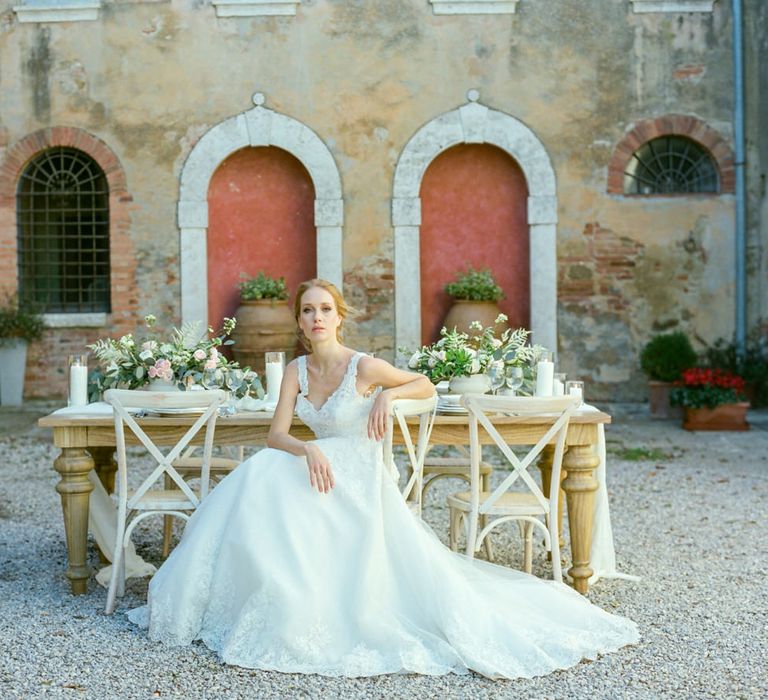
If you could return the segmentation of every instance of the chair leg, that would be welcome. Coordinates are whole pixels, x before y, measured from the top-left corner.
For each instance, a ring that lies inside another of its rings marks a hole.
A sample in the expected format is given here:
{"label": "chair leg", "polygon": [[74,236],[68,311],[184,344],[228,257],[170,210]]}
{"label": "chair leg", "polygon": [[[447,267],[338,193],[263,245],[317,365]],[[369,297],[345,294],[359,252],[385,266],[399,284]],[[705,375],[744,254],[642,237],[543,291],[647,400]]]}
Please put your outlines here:
{"label": "chair leg", "polygon": [[530,575],[532,572],[532,544],[533,524],[529,522],[525,522],[524,531],[524,571]]}
{"label": "chair leg", "polygon": [[169,515],[163,515],[163,529],[162,552],[163,559],[167,558],[170,552],[172,535],[173,517]]}
{"label": "chair leg", "polygon": [[[491,534],[490,532],[483,538],[483,547],[488,561],[492,563],[494,555],[493,552],[493,548],[491,538]],[[487,523],[487,516],[484,515],[480,517],[480,530],[484,529]]]}
{"label": "chair leg", "polygon": [[[123,520],[117,523],[117,529],[115,541],[115,547],[112,559],[112,568],[105,609],[105,613],[109,615],[114,611],[120,576],[120,568],[121,562],[124,558],[124,551],[123,542],[125,531],[125,521]],[[124,587],[124,578],[123,580],[123,589]]]}
{"label": "chair leg", "polygon": [[551,551],[551,558],[553,570],[553,579],[558,582],[563,583],[560,553],[560,546],[557,525],[554,529],[550,529]]}
{"label": "chair leg", "polygon": [[458,509],[449,507],[449,546],[451,550],[455,552],[458,548],[457,541],[457,534],[459,517],[460,517]]}

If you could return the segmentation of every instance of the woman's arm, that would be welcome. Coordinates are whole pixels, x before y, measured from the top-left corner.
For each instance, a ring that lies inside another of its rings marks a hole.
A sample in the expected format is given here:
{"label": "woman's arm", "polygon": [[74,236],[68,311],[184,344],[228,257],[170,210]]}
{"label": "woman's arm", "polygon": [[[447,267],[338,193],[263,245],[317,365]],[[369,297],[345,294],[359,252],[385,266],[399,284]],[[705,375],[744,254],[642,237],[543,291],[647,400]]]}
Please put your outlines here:
{"label": "woman's arm", "polygon": [[383,387],[373,406],[369,415],[368,428],[368,436],[373,439],[381,440],[384,436],[392,402],[396,399],[414,399],[429,398],[435,394],[435,388],[427,377],[420,374],[399,369],[379,358],[362,357],[359,362],[358,369],[358,381],[365,387],[379,386]]}
{"label": "woman's arm", "polygon": [[297,360],[293,360],[286,368],[281,385],[279,398],[274,414],[267,440],[268,447],[284,450],[294,455],[306,457],[308,467],[311,486],[322,493],[328,492],[335,484],[330,464],[325,456],[315,443],[309,441],[305,442],[294,437],[289,434],[299,389]]}

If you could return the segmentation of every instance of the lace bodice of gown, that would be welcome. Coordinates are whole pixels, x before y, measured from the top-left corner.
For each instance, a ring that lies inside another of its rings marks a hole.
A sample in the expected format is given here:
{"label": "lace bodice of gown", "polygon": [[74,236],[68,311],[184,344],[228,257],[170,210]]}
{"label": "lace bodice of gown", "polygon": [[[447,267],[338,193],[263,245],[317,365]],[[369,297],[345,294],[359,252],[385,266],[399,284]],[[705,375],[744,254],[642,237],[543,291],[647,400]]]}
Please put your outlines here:
{"label": "lace bodice of gown", "polygon": [[300,390],[296,406],[296,414],[319,438],[336,437],[365,437],[367,433],[367,420],[376,391],[368,396],[363,396],[358,393],[356,387],[358,362],[364,353],[357,353],[351,357],[340,384],[319,409],[314,407],[308,398],[307,356],[300,356],[297,361]]}

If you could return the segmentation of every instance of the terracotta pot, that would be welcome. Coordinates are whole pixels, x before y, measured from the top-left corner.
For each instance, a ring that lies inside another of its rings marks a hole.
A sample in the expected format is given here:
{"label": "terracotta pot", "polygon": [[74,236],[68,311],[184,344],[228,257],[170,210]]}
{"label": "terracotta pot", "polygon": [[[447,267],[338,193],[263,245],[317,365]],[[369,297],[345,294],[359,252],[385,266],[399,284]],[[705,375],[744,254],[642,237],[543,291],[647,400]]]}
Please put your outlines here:
{"label": "terracotta pot", "polygon": [[236,342],[232,347],[235,359],[242,367],[249,366],[260,374],[264,373],[264,353],[268,351],[284,351],[287,363],[294,357],[296,345],[296,324],[291,310],[286,301],[268,299],[242,301],[235,314],[237,324],[231,338]]}
{"label": "terracotta pot", "polygon": [[[469,326],[473,321],[479,321],[483,327],[493,326],[496,318],[501,312],[496,302],[490,301],[456,300],[446,316],[443,324],[449,331],[455,327],[460,331],[471,335],[475,331],[470,331]],[[505,323],[497,326],[498,334],[509,326]]]}
{"label": "terracotta pot", "polygon": [[686,408],[683,426],[686,430],[697,431],[748,431],[750,427],[746,420],[746,412],[750,404],[746,402],[739,402],[730,404],[723,404],[712,409],[706,408]]}
{"label": "terracotta pot", "polygon": [[682,407],[670,405],[669,396],[670,392],[674,385],[670,382],[666,382],[651,380],[648,382],[649,394],[649,407],[651,419],[673,419],[680,420],[683,416],[683,411]]}

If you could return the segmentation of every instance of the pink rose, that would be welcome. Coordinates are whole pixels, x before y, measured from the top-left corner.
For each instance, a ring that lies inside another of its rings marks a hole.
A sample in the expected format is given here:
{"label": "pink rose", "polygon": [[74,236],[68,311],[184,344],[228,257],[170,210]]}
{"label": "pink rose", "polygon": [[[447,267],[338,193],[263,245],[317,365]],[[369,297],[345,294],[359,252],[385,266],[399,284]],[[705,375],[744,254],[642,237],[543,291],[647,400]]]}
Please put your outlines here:
{"label": "pink rose", "polygon": [[206,361],[204,365],[204,369],[208,370],[212,369],[216,369],[217,365],[217,360],[215,359],[210,359]]}
{"label": "pink rose", "polygon": [[201,361],[205,359],[206,358],[206,354],[204,350],[202,349],[198,349],[194,351],[193,356],[195,360]]}
{"label": "pink rose", "polygon": [[173,378],[173,372],[170,361],[167,359],[160,359],[156,361],[154,366],[149,368],[149,373],[150,377],[155,378],[155,377],[164,379],[170,382]]}
{"label": "pink rose", "polygon": [[148,373],[150,378],[155,378],[158,376],[158,372],[155,366],[151,366],[150,368],[149,366]]}
{"label": "pink rose", "polygon": [[153,352],[157,349],[157,341],[145,341],[142,345],[140,350],[145,351]]}

